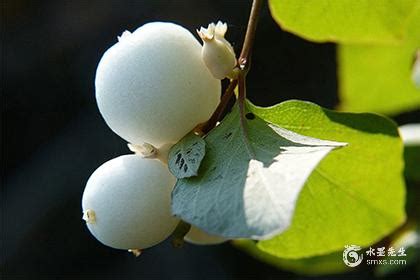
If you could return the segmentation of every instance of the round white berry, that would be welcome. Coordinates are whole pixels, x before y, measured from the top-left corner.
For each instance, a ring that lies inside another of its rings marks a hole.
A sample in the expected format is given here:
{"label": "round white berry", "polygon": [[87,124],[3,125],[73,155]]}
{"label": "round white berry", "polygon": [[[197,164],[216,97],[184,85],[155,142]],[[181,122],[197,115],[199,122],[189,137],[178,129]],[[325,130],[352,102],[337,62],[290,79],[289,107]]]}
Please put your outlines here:
{"label": "round white berry", "polygon": [[143,25],[132,33],[125,31],[118,42],[105,52],[98,66],[95,79],[96,97],[99,109],[106,122],[113,131],[129,142],[137,144],[149,143],[156,147],[169,143],[176,143],[197,125],[208,120],[220,101],[221,82],[213,77],[201,58],[201,44],[187,29],[172,23],[154,22]]}
{"label": "round white berry", "polygon": [[107,162],[100,166],[90,177],[83,194],[82,205],[85,220],[90,231],[99,241],[108,246],[119,249],[142,249],[150,247],[166,239],[173,232],[179,220],[171,215],[170,206],[171,192],[175,183],[176,179],[160,161],[152,159],[146,159],[136,155],[123,155]]}

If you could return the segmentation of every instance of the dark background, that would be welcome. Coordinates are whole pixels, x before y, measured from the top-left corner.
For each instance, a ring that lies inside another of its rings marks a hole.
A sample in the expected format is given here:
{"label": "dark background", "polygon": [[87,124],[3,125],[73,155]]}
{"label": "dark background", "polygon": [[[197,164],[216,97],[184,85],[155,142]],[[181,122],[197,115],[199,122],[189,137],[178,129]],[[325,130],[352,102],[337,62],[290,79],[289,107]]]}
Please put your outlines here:
{"label": "dark background", "polygon": [[[130,254],[103,246],[90,235],[82,220],[80,201],[85,184],[90,175],[99,165],[112,158],[129,152],[124,141],[112,132],[102,119],[96,106],[94,92],[95,69],[104,51],[116,42],[116,38],[125,30],[133,31],[142,24],[152,21],[172,21],[182,25],[192,31],[201,26],[220,19],[229,23],[227,38],[239,54],[250,8],[250,1],[171,1],[89,0],[53,1],[8,0],[2,2],[1,87],[2,121],[1,200],[1,274],[10,278],[23,277],[27,279],[44,278],[66,278],[85,277],[91,279],[119,278],[124,279],[227,279],[238,278],[259,279],[302,278],[291,273],[284,272],[257,261],[227,244],[207,247],[187,245],[182,249],[173,249],[168,242],[145,251],[141,257],[135,259]],[[334,44],[314,44],[282,31],[273,21],[265,7],[259,25],[255,44],[252,69],[248,77],[248,97],[258,105],[269,105],[292,98],[313,101],[327,108],[333,108],[338,102],[336,95],[337,90],[335,48]],[[373,274],[363,270],[340,276],[323,277],[329,279],[371,278]],[[417,113],[397,117],[400,124],[412,120]],[[409,269],[397,277],[415,278],[413,269]]]}

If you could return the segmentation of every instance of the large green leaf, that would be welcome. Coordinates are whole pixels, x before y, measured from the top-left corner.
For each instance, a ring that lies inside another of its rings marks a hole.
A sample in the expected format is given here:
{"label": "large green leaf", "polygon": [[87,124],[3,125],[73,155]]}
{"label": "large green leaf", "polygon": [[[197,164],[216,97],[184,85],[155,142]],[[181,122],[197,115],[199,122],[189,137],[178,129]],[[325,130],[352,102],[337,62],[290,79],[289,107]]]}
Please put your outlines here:
{"label": "large green leaf", "polygon": [[342,259],[343,251],[335,252],[327,255],[298,259],[283,259],[267,253],[259,249],[253,240],[239,239],[232,242],[235,246],[241,249],[257,259],[264,262],[282,269],[292,271],[300,274],[311,275],[318,275],[338,273],[347,271],[349,268],[344,263]]}
{"label": "large green leaf", "polygon": [[356,43],[365,42],[386,43],[399,41],[405,36],[404,32],[408,17],[418,3],[418,0],[304,0],[270,0],[269,3],[271,12],[274,18],[281,27],[287,31],[294,33],[309,40],[320,42],[330,41],[344,43]]}
{"label": "large green leaf", "polygon": [[403,164],[403,146],[395,124],[386,118],[373,114],[340,113],[324,109],[311,103],[298,101],[288,101],[270,108],[253,107],[252,111],[262,119],[303,135],[348,143],[348,145],[333,152],[321,162],[309,178],[299,197],[291,226],[283,233],[270,240],[260,241],[258,244],[259,248],[273,255],[284,258],[299,258],[320,255],[342,250],[345,245],[352,244],[367,246],[381,239],[405,221],[404,205],[405,199],[405,188],[402,176]]}
{"label": "large green leaf", "polygon": [[340,109],[348,111],[366,111],[390,114],[396,114],[402,111],[416,109],[420,108],[420,88],[416,88],[415,84],[411,77],[413,60],[417,49],[420,49],[420,6],[412,16],[407,31],[407,37],[401,44],[393,46],[365,45],[355,45],[351,44],[339,46],[338,53],[340,93],[341,104]]}
{"label": "large green leaf", "polygon": [[[265,239],[270,238],[283,231],[290,225],[298,196],[308,177],[319,162],[333,149],[346,144],[306,137],[267,123],[250,113],[245,120],[245,126],[242,130],[238,107],[236,105],[231,113],[227,115],[220,125],[210,132],[206,139],[206,155],[201,165],[197,176],[178,180],[172,194],[172,212],[184,220],[200,228],[209,233],[230,238],[244,238]],[[170,158],[169,162],[176,159]]]}

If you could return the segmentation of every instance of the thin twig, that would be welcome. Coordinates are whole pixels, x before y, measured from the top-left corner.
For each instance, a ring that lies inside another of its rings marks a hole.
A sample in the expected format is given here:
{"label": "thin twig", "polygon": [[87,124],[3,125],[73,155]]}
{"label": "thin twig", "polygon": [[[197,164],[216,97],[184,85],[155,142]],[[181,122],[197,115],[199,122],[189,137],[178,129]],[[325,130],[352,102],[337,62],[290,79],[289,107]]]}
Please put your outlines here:
{"label": "thin twig", "polygon": [[203,134],[207,134],[216,124],[221,118],[229,102],[233,95],[234,91],[238,83],[238,79],[237,81],[236,79],[231,81],[229,85],[226,89],[216,110],[212,115],[210,119],[205,123],[204,123],[200,129]]}
{"label": "thin twig", "polygon": [[253,2],[250,14],[246,32],[244,41],[242,49],[240,56],[238,60],[241,69],[245,68],[248,63],[250,59],[252,49],[255,38],[256,29],[259,17],[263,2],[263,0],[253,0]]}

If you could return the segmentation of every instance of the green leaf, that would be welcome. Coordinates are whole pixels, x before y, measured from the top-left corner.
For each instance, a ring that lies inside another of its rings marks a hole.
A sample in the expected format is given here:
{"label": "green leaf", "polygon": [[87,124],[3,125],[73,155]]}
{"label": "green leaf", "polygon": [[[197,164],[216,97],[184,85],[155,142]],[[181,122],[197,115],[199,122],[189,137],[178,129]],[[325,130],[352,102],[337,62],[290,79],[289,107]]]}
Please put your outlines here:
{"label": "green leaf", "polygon": [[172,212],[184,220],[211,234],[232,238],[247,238],[264,239],[269,238],[282,231],[289,226],[294,210],[297,197],[307,178],[322,158],[335,148],[346,144],[306,137],[269,124],[251,114],[247,115],[246,124],[246,135],[241,128],[238,108],[236,104],[233,110],[205,139],[207,147],[206,155],[201,166],[199,176],[178,180],[172,195]]}
{"label": "green leaf", "polygon": [[412,73],[411,78],[416,88],[420,88],[420,49],[418,49],[416,54],[414,64],[413,62]]}
{"label": "green leaf", "polygon": [[182,139],[170,149],[169,154],[168,166],[170,171],[175,177],[180,178],[185,178],[197,175],[201,162],[204,157],[205,153],[205,142],[202,138],[198,136],[191,132]]}
{"label": "green leaf", "polygon": [[420,108],[420,88],[416,88],[412,76],[412,70],[413,60],[416,54],[416,50],[420,48],[420,5],[411,18],[407,33],[407,38],[399,45],[382,46],[368,45],[345,45],[339,46],[338,53],[340,93],[341,102],[340,107],[341,110],[358,112],[367,111],[393,115],[401,112]]}
{"label": "green leaf", "polygon": [[297,101],[288,101],[270,108],[251,107],[252,111],[264,120],[303,135],[348,143],[348,145],[333,152],[320,163],[308,180],[299,197],[291,226],[283,233],[270,240],[261,241],[257,244],[261,250],[281,258],[300,258],[326,254],[342,250],[345,245],[352,244],[367,246],[381,239],[405,221],[404,205],[405,201],[405,189],[402,175],[403,167],[403,146],[396,125],[387,118],[372,114],[340,113],[324,109],[312,103]]}
{"label": "green leaf", "polygon": [[420,145],[418,146],[406,146],[404,150],[405,166],[405,168],[404,173],[406,178],[411,182],[415,182],[420,183],[420,174],[419,170],[420,164]]}
{"label": "green leaf", "polygon": [[342,255],[343,255],[342,251],[332,253],[327,255],[311,257],[312,258],[292,259],[283,259],[269,254],[259,249],[253,240],[239,239],[232,242],[235,246],[246,252],[255,258],[259,260],[279,268],[282,269],[292,271],[299,274],[310,275],[316,275],[333,274],[347,271],[349,268],[343,262]]}
{"label": "green leaf", "polygon": [[387,43],[399,41],[404,37],[404,33],[408,18],[418,3],[418,0],[342,0],[338,1],[324,0],[270,0],[269,4],[272,16],[281,27],[285,30],[293,33],[306,39],[318,42],[324,42],[328,41],[344,43]]}

